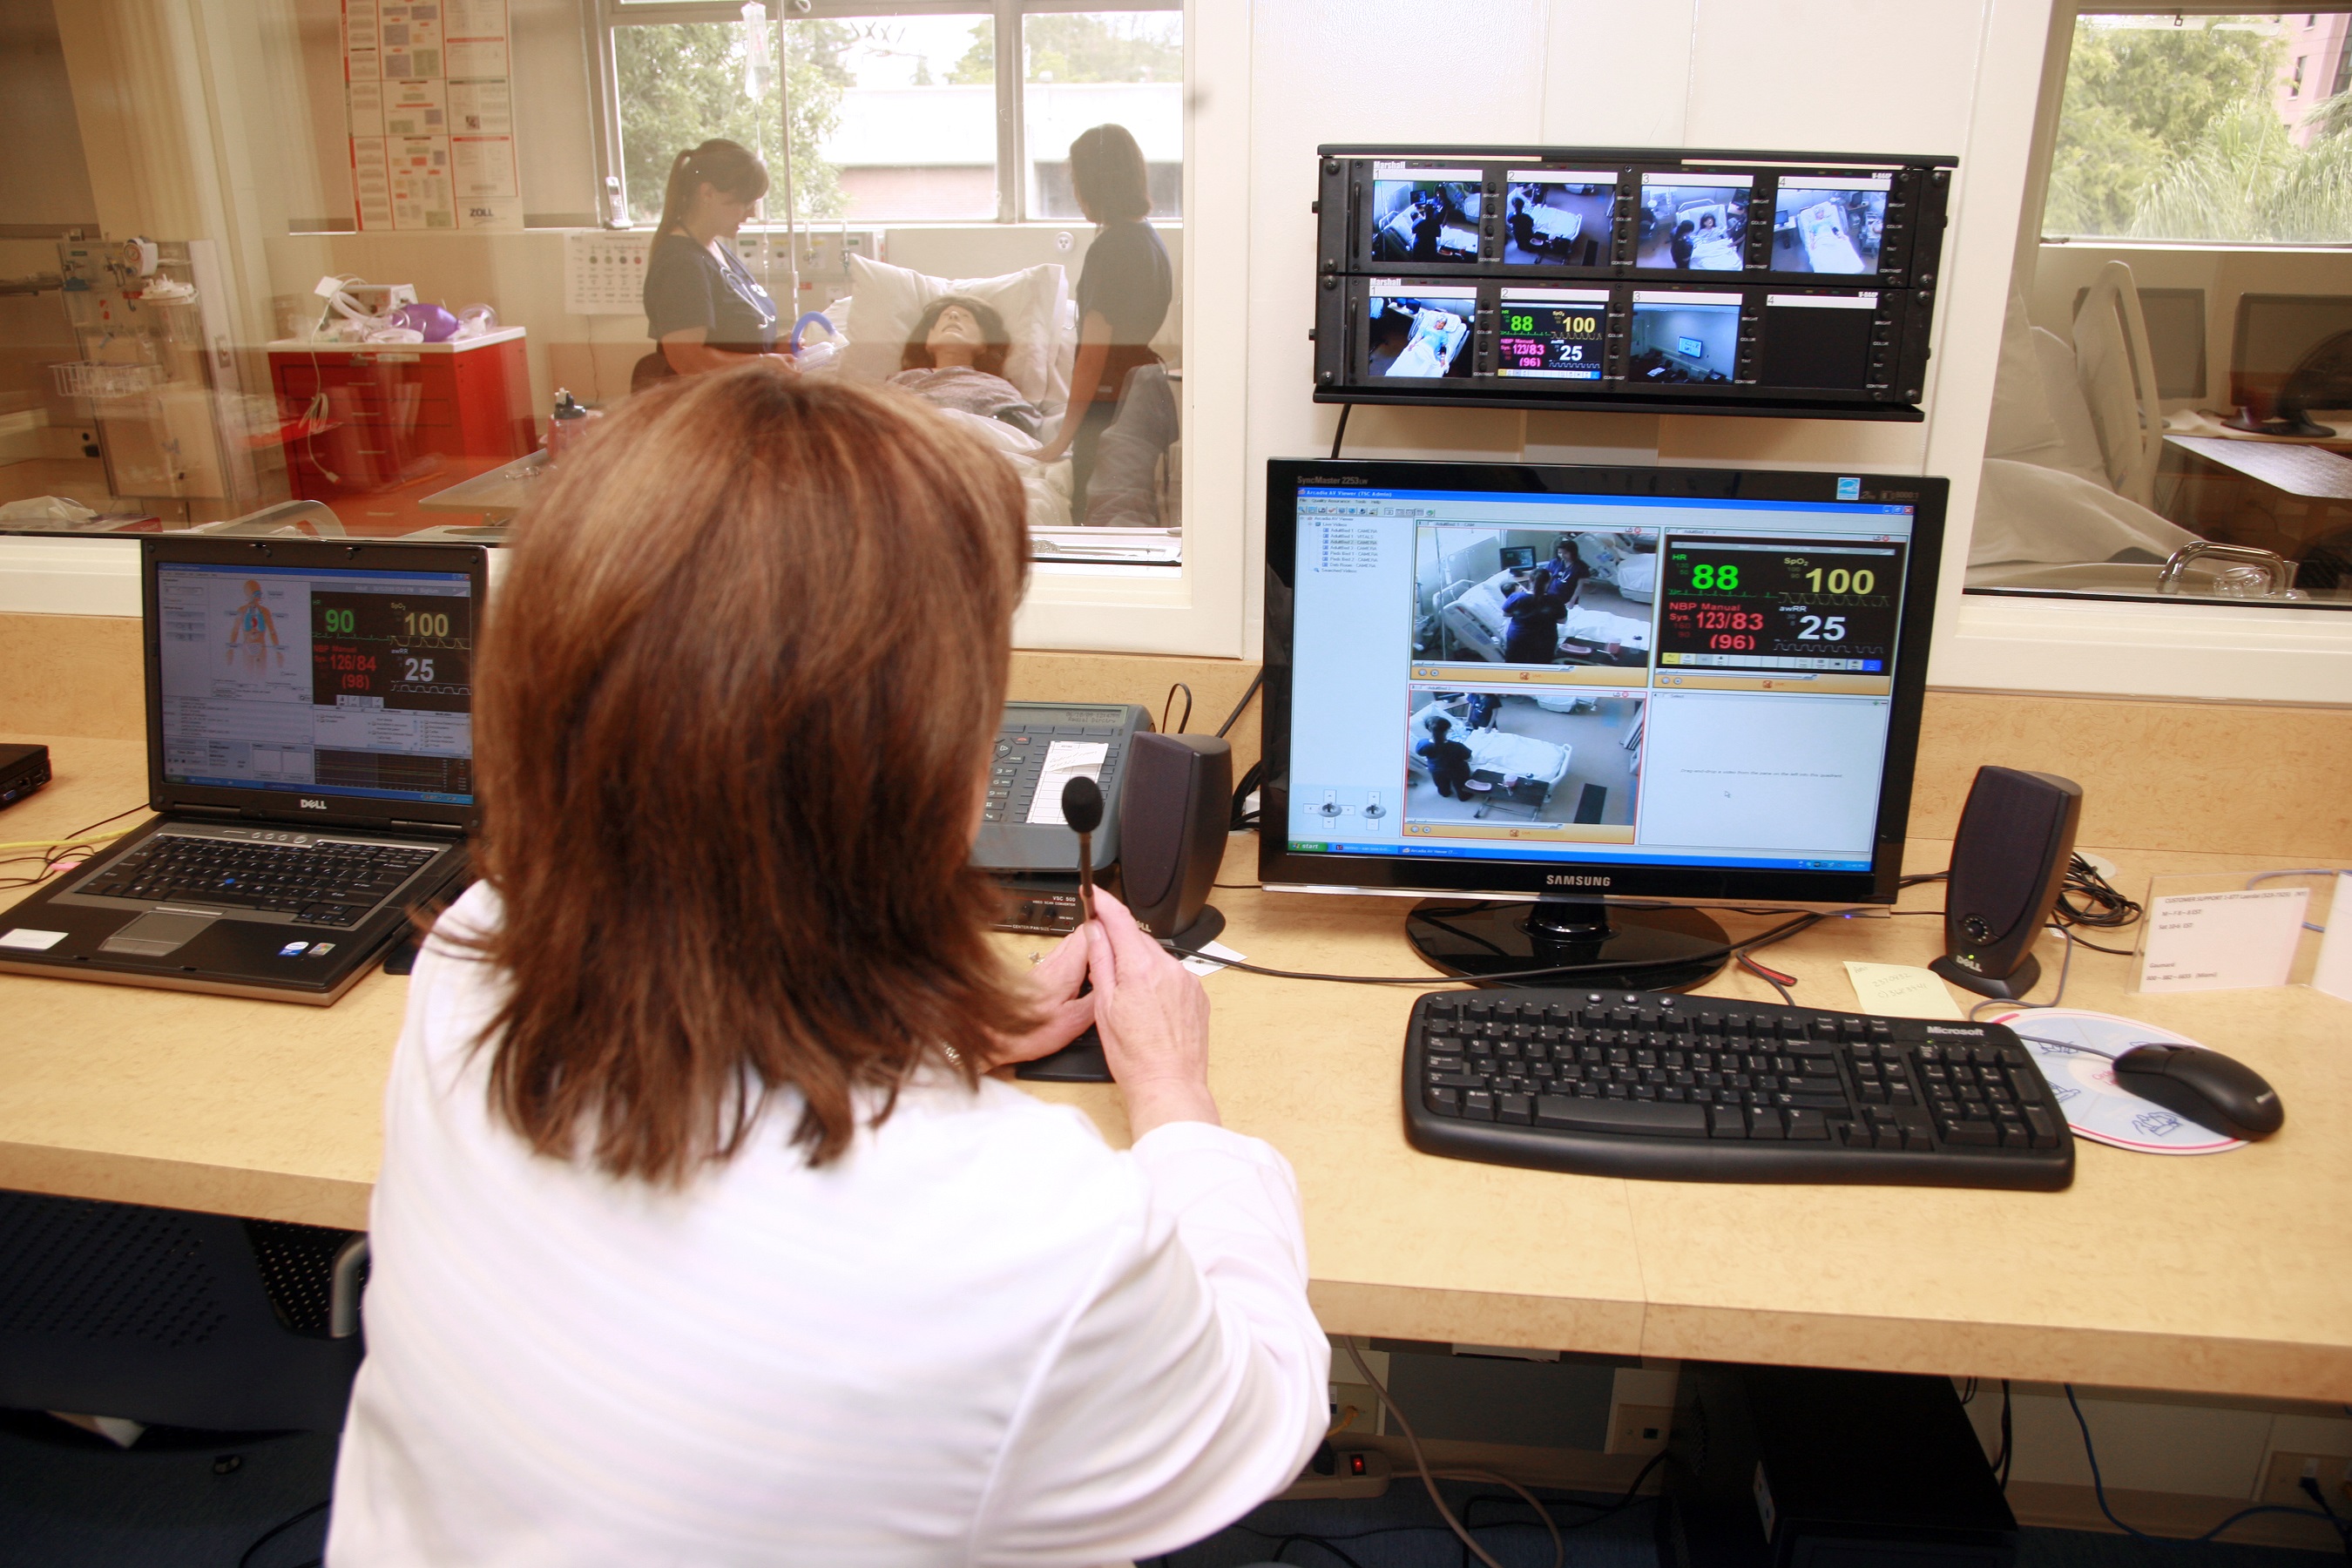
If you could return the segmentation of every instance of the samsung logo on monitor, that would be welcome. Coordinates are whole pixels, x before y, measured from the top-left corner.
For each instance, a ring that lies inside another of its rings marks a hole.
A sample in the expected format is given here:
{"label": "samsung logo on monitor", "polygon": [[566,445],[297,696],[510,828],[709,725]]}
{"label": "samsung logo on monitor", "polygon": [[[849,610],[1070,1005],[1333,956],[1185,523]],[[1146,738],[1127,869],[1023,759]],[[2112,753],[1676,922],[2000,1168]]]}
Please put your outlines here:
{"label": "samsung logo on monitor", "polygon": [[1611,879],[1604,876],[1548,874],[1545,879],[1548,886],[1590,887],[1607,887],[1611,885]]}

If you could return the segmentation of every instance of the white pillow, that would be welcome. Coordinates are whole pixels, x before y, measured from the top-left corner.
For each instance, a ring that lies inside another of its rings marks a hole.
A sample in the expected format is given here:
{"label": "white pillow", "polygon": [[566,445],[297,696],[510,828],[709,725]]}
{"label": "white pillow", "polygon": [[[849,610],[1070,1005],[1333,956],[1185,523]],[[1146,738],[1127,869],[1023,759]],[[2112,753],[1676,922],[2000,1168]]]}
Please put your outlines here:
{"label": "white pillow", "polygon": [[879,383],[899,371],[905,344],[920,313],[933,300],[950,294],[970,297],[995,310],[1004,321],[1012,344],[1003,374],[1030,402],[1048,410],[1066,405],[1068,391],[1066,364],[1056,364],[1068,292],[1066,269],[1057,263],[1046,263],[995,278],[943,279],[853,255],[850,258],[852,333],[842,372],[851,380]]}

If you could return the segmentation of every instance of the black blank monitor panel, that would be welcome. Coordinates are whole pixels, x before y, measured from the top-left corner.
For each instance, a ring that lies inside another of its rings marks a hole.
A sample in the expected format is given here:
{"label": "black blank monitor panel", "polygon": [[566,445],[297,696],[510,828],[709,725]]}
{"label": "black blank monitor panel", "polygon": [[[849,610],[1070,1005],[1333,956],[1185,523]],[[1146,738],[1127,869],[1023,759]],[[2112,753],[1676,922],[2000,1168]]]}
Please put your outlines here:
{"label": "black blank monitor panel", "polygon": [[1947,490],[1944,480],[1909,476],[1485,464],[1278,460],[1269,465],[1264,881],[1275,887],[1586,899],[1889,902],[1900,870]]}
{"label": "black blank monitor panel", "polygon": [[1316,399],[1322,401],[1918,420],[1952,159],[1590,148],[1422,148],[1327,146],[1320,151]]}
{"label": "black blank monitor panel", "polygon": [[2342,332],[2352,331],[2352,295],[2289,295],[2248,293],[2238,300],[2233,342],[2230,400],[2234,406],[2251,408],[2257,418],[2272,417],[2289,376],[2319,344]]}

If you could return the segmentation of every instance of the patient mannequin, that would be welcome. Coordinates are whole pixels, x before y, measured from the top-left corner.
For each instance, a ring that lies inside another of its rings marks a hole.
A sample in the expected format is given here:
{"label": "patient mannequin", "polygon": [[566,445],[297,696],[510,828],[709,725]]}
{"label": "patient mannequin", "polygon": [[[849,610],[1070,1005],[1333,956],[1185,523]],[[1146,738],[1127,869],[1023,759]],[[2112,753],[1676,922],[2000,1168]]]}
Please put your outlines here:
{"label": "patient mannequin", "polygon": [[977,300],[951,295],[931,301],[917,321],[903,351],[901,370],[889,382],[940,406],[1003,421],[1034,437],[1040,435],[1045,416],[1003,374],[1011,345],[1003,320],[993,309]]}

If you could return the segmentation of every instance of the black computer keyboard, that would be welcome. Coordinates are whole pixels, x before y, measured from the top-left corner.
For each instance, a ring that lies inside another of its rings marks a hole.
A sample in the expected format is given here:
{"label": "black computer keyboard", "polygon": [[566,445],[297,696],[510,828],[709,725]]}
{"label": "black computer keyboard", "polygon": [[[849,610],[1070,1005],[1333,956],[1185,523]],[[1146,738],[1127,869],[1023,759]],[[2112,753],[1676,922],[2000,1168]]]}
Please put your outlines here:
{"label": "black computer keyboard", "polygon": [[2063,1189],[2074,1177],[2074,1145],[2066,1121],[2036,1064],[2007,1027],[1873,1016],[1660,994],[1529,989],[1430,994],[1416,1001],[1407,1030],[1403,1085],[1409,1141],[1423,1152],[1488,1163],[1624,1177],[1757,1183],[1839,1183]]}
{"label": "black computer keyboard", "polygon": [[305,923],[346,927],[356,923],[409,880],[437,851],[419,847],[335,841],[295,845],[166,833],[140,844],[70,891],[87,895],[166,902],[180,901],[288,914]]}

